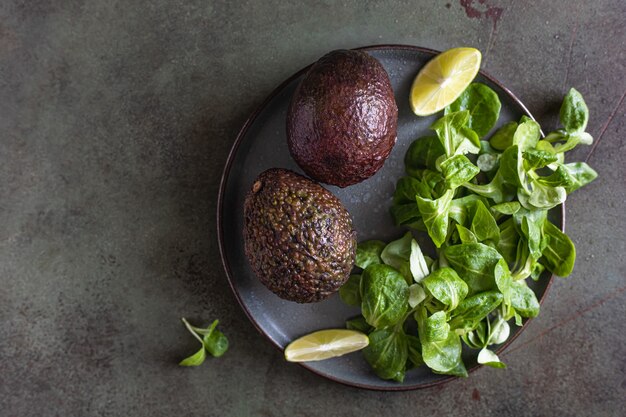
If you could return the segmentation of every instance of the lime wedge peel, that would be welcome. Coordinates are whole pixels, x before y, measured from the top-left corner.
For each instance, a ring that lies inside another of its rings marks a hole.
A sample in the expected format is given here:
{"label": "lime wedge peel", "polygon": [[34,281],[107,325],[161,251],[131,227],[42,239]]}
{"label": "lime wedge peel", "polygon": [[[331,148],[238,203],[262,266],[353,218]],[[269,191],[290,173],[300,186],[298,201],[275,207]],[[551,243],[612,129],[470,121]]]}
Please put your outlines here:
{"label": "lime wedge peel", "polygon": [[285,359],[290,362],[305,362],[322,360],[340,356],[363,349],[369,344],[368,336],[363,333],[357,331],[344,329],[329,329],[325,330],[317,331],[299,338],[290,343],[284,350]]}
{"label": "lime wedge peel", "polygon": [[466,47],[450,49],[439,54],[429,61],[418,73],[411,88],[410,97],[411,110],[418,116],[426,116],[431,115],[441,110],[456,100],[476,76],[480,68],[481,54],[478,49]]}

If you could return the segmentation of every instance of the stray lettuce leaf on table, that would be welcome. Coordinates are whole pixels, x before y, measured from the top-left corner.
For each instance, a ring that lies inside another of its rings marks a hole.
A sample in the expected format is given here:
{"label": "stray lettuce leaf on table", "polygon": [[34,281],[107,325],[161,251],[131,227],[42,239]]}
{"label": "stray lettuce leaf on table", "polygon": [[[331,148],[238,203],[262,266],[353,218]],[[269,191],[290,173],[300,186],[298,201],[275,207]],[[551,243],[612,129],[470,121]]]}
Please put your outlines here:
{"label": "stray lettuce leaf on table", "polygon": [[184,318],[181,318],[185,326],[194,337],[201,343],[202,347],[194,354],[182,360],[178,365],[185,366],[199,366],[205,361],[207,351],[212,357],[220,357],[227,351],[229,344],[228,340],[224,334],[216,328],[219,322],[218,320],[215,320],[208,328],[204,329],[193,326]]}

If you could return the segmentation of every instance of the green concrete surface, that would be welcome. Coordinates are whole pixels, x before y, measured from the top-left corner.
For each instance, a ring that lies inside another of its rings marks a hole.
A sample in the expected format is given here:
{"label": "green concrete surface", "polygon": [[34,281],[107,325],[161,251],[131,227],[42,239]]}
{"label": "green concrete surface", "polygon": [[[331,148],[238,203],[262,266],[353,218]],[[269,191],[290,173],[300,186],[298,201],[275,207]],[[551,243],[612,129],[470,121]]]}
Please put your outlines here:
{"label": "green concrete surface", "polygon": [[[619,416],[626,407],[626,116],[626,31],[626,3],[622,0],[572,1],[312,1],[308,2],[179,0],[127,1],[69,0],[2,0],[0,12],[0,416],[360,416]],[[588,131],[595,136],[595,145],[574,150],[571,160],[587,160],[601,175],[595,183],[568,198],[567,230],[577,246],[578,260],[573,275],[553,283],[540,315],[502,356],[508,370],[480,369],[467,378],[431,389],[398,393],[371,392],[339,385],[284,361],[280,352],[255,330],[234,298],[220,262],[216,233],[216,204],[219,179],[231,145],[247,117],[284,78],[331,50],[383,43],[402,43],[442,49],[469,44],[484,52],[483,68],[519,96],[547,129],[554,128],[560,100],[571,85],[583,92],[591,113]],[[179,368],[177,361],[198,348],[179,320],[182,315],[199,324],[218,318],[232,345],[227,354],[196,369]]]}

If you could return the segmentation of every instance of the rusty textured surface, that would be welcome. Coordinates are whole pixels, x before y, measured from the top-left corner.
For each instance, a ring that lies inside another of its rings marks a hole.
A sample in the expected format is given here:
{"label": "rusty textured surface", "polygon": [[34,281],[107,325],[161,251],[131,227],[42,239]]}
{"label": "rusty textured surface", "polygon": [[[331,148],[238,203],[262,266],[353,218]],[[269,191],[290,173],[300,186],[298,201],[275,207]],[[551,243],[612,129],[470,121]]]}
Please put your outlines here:
{"label": "rusty textured surface", "polygon": [[[223,416],[350,416],[355,415],[620,416],[626,406],[626,279],[626,229],[623,211],[626,200],[625,127],[626,5],[622,0],[529,2],[485,0],[410,2],[399,1],[221,2],[160,0],[140,2],[80,0],[4,0],[0,5],[0,221],[0,416],[218,415]],[[568,198],[567,231],[577,245],[578,261],[572,277],[554,282],[540,315],[503,356],[508,370],[482,369],[463,379],[433,389],[400,393],[369,392],[341,386],[284,361],[281,354],[257,332],[236,303],[220,265],[216,236],[216,198],[221,170],[237,132],[251,111],[286,77],[331,50],[379,43],[406,43],[441,49],[468,44],[483,50],[483,68],[515,92],[548,130],[555,126],[560,99],[571,85],[584,94],[591,114],[588,130],[595,136],[595,145],[574,150],[571,160],[587,160],[601,175],[594,185]],[[226,355],[197,369],[181,369],[175,363],[197,347],[178,319],[183,315],[198,323],[218,318],[232,345]]]}

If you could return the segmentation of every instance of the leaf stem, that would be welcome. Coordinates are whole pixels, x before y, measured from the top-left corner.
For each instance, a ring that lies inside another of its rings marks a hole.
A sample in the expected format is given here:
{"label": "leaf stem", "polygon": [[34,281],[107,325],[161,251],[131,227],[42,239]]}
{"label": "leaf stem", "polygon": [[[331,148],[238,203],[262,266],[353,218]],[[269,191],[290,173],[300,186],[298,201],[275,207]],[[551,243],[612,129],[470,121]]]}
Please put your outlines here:
{"label": "leaf stem", "polygon": [[195,331],[195,327],[190,324],[185,318],[181,318],[182,321],[191,334],[204,346],[204,343],[202,339]]}

